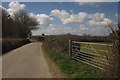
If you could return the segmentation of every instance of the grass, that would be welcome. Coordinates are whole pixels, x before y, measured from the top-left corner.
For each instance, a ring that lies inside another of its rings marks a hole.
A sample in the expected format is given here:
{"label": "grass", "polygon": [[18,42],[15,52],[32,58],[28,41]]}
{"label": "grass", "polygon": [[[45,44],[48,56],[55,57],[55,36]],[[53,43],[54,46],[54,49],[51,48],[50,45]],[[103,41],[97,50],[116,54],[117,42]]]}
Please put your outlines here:
{"label": "grass", "polygon": [[50,58],[51,59],[57,64],[60,70],[64,73],[66,77],[71,78],[99,78],[103,76],[101,76],[102,72],[101,71],[93,67],[83,63],[79,62],[67,57],[68,58],[64,57],[63,57],[59,54],[61,53],[57,53],[51,50],[51,49],[44,46],[43,47],[42,46],[43,50]]}
{"label": "grass", "polygon": [[[108,55],[111,53],[112,53],[112,46],[105,45],[93,44],[89,44],[81,43],[81,46],[80,44],[81,51],[83,51],[89,53],[97,54]],[[106,43],[102,43],[103,44],[108,44]],[[87,47],[85,48],[82,47]],[[92,48],[93,48],[93,49],[92,50]],[[93,50],[94,49],[96,50]],[[101,50],[103,51],[100,51]],[[101,44],[101,43],[100,43],[100,44]]]}

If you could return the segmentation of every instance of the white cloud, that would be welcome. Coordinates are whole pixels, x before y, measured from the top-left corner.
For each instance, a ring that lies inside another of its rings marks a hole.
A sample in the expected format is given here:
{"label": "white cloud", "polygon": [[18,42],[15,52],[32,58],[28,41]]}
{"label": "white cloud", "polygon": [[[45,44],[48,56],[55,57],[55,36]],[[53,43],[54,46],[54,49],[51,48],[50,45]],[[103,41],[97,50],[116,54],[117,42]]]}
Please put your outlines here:
{"label": "white cloud", "polygon": [[84,12],[80,12],[80,13],[72,15],[70,15],[70,17],[66,19],[64,19],[62,20],[64,24],[72,23],[76,23],[80,24],[82,22],[86,19],[88,14]]}
{"label": "white cloud", "polygon": [[70,16],[69,13],[68,13],[64,10],[59,11],[61,10],[54,9],[56,10],[52,10],[51,13],[52,16],[56,16],[64,18],[68,18]]}
{"label": "white cloud", "polygon": [[[38,30],[32,32],[34,36],[35,35],[39,35],[44,33],[46,35],[53,35],[56,34],[54,35],[60,34],[64,34],[65,32],[65,28],[64,30],[65,26],[64,28],[58,27],[58,24],[57,26],[55,25],[51,25],[53,26],[43,27],[42,27]],[[67,32],[67,31],[66,30],[66,32]]]}
{"label": "white cloud", "polygon": [[107,23],[111,23],[112,21],[110,19],[106,18],[104,13],[97,13],[93,14],[90,14],[89,18],[91,19],[89,21],[90,25],[105,26],[107,25]]}
{"label": "white cloud", "polygon": [[15,1],[9,3],[9,9],[6,10],[11,14],[12,14],[24,9],[26,6],[24,4],[20,4],[20,3],[16,1],[14,2]]}
{"label": "white cloud", "polygon": [[[73,28],[75,29],[71,28],[73,29],[66,27],[68,28],[64,28],[62,27],[61,29],[55,28],[51,30],[51,29],[48,31],[52,32],[54,29],[54,31],[57,35],[57,31],[62,34],[65,33],[80,34],[78,35],[82,34],[86,34],[97,35],[105,35],[103,34],[107,31],[105,30],[108,30],[108,27],[104,27],[107,26],[107,23],[112,22],[109,18],[106,17],[104,13],[97,13],[91,14],[84,12],[80,12],[77,14],[70,14],[64,10],[52,10],[51,12],[51,16],[54,16],[59,18],[63,23],[64,24],[74,23],[72,24],[76,25],[77,23],[78,27],[79,28]],[[62,17],[62,13],[64,14]]]}
{"label": "white cloud", "polygon": [[51,11],[51,16],[55,16],[59,17],[64,24],[66,24],[67,23],[66,18],[67,20],[70,16],[71,15],[64,10],[60,10],[62,11],[56,9]]}
{"label": "white cloud", "polygon": [[106,18],[104,13],[101,13],[89,14],[85,12],[80,12],[77,14],[72,14],[72,15],[67,12],[64,10],[58,11],[60,10],[52,10],[51,13],[52,16],[55,16],[60,18],[60,19],[63,23],[64,24],[72,23],[76,23],[80,25],[82,23],[87,23],[87,22],[94,25],[100,25],[104,26],[108,23],[106,22],[111,22],[111,20],[107,18]]}
{"label": "white cloud", "polygon": [[58,25],[55,25],[47,27],[43,27],[36,31],[32,32],[34,36],[35,35],[40,35],[44,33],[46,35],[54,35],[65,34],[69,33],[79,35],[87,34],[96,35],[100,35],[100,32],[103,33],[100,31],[95,32],[95,30],[91,29],[85,28],[84,24],[79,27],[77,28],[72,29],[74,28],[67,27],[63,26],[65,27],[62,26],[62,27]]}
{"label": "white cloud", "polygon": [[93,15],[94,14],[90,15],[90,19],[91,18],[96,22],[100,22],[104,20],[105,18],[105,17],[104,13],[96,13]]}
{"label": "white cloud", "polygon": [[52,10],[51,12],[51,16],[55,16],[60,18],[63,23],[63,24],[74,23],[78,23],[78,24],[83,21],[87,18],[87,13],[83,12],[78,13],[80,14],[75,14],[71,15],[67,12],[64,10],[59,11],[61,10]]}
{"label": "white cloud", "polygon": [[45,14],[37,14],[38,20],[41,26],[50,26],[51,22],[52,22],[52,18]]}
{"label": "white cloud", "polygon": [[41,27],[45,27],[53,25],[52,24],[52,22],[53,18],[45,14],[38,14],[36,15],[32,13],[29,13],[31,17],[32,17],[36,18],[40,25],[38,26]]}

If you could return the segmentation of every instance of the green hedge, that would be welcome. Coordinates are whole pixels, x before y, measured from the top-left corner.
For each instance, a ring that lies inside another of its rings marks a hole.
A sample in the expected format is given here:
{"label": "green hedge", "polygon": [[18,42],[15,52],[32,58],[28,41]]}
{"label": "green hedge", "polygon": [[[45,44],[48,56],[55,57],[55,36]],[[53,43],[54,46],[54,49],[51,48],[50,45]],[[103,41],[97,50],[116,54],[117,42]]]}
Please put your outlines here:
{"label": "green hedge", "polygon": [[9,51],[17,48],[28,43],[30,43],[30,40],[28,39],[3,39],[2,42],[2,54],[3,54]]}

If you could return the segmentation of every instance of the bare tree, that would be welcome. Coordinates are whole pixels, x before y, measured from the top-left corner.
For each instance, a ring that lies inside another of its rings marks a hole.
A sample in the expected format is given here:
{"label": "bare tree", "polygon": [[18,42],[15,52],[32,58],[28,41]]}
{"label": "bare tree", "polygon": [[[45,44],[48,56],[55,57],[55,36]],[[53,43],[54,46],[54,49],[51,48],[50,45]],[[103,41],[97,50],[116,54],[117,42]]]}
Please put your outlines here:
{"label": "bare tree", "polygon": [[[111,39],[112,38],[113,46],[113,50],[112,54],[113,52],[112,59],[112,63],[111,61],[112,67],[110,67],[110,76],[115,77],[119,77],[120,75],[118,72],[118,68],[120,67],[119,63],[120,65],[120,55],[119,57],[120,53],[120,23],[116,24],[108,23],[108,25],[112,32],[110,36]],[[111,36],[112,36],[113,37],[111,37]]]}
{"label": "bare tree", "polygon": [[38,29],[37,25],[39,25],[39,24],[36,18],[32,17],[25,12],[21,11],[19,12],[14,14],[14,20],[18,23],[19,23],[20,28],[21,26],[21,32],[23,33],[24,37],[28,37],[28,34],[30,37],[31,33],[31,30],[35,30]]}

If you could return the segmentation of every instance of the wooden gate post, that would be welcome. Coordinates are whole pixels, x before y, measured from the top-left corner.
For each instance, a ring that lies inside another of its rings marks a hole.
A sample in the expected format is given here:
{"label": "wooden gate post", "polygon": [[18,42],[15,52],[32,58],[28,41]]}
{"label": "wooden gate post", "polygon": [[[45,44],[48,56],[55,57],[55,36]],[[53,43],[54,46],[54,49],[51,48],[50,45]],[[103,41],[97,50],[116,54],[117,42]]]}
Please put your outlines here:
{"label": "wooden gate post", "polygon": [[69,40],[69,56],[72,56],[72,40]]}

